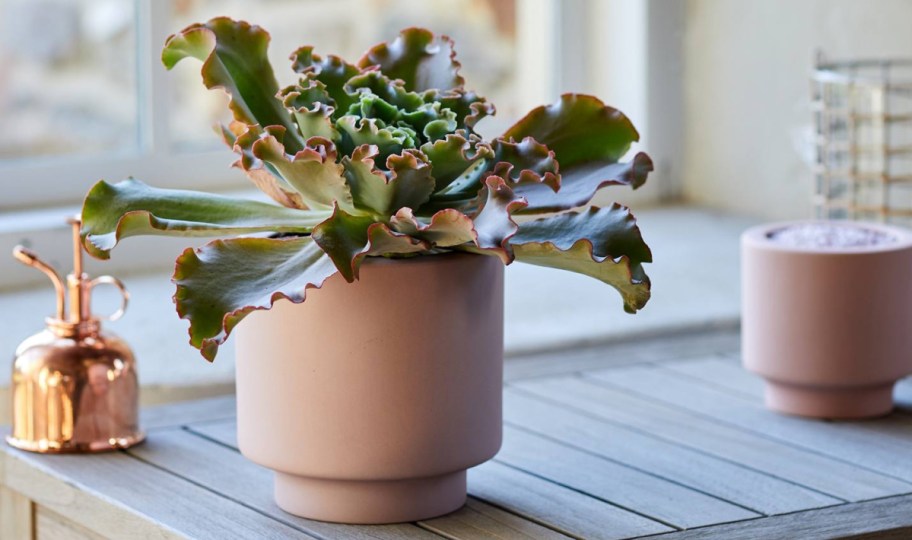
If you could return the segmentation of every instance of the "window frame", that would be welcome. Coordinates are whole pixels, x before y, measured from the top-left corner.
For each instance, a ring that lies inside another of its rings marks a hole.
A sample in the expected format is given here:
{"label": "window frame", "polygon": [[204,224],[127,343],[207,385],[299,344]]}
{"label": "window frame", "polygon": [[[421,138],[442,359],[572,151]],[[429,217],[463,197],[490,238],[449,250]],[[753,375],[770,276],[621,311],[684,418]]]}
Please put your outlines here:
{"label": "window frame", "polygon": [[7,189],[0,201],[0,211],[18,210],[78,204],[88,187],[84,181],[66,181],[66,179],[115,180],[133,176],[160,187],[211,190],[236,189],[243,185],[243,174],[229,170],[235,155],[227,149],[199,152],[175,152],[171,144],[169,120],[170,90],[168,74],[159,61],[161,47],[170,32],[171,2],[159,0],[134,0],[135,18],[137,101],[136,149],[125,152],[87,156],[73,155],[0,160],[0,177],[15,184],[14,189]]}

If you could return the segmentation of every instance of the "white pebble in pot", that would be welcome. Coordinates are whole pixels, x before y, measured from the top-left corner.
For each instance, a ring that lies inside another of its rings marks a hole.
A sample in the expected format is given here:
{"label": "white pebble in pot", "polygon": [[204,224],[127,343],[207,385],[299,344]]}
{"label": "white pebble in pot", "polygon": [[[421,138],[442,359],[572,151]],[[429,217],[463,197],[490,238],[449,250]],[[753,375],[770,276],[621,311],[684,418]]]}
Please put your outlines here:
{"label": "white pebble in pot", "polygon": [[769,239],[786,246],[798,248],[836,248],[871,247],[896,243],[896,238],[886,233],[858,226],[848,224],[816,223],[807,223],[805,224],[793,225],[773,231],[768,235]]}

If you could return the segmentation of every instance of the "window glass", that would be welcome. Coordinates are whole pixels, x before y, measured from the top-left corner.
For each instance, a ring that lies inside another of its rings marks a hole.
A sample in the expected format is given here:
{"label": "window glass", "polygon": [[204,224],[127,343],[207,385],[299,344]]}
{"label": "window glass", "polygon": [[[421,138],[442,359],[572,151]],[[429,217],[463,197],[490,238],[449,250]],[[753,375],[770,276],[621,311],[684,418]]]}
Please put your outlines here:
{"label": "window glass", "polygon": [[0,160],[78,154],[82,157],[100,154],[108,155],[133,151],[137,148],[137,119],[135,6],[133,0],[0,0],[0,122],[4,127],[0,132]]}
{"label": "window glass", "polygon": [[[266,28],[272,36],[269,52],[271,62],[281,85],[292,84],[295,76],[290,67],[289,54],[302,45],[313,45],[317,54],[337,54],[354,63],[370,45],[394,38],[401,29],[411,26],[422,26],[454,38],[467,85],[498,105],[497,117],[489,121],[486,131],[514,121],[520,112],[512,110],[516,74],[514,56],[516,37],[514,0],[438,0],[422,2],[407,0],[172,0],[173,30],[220,15],[246,20]],[[172,138],[179,150],[197,150],[222,144],[213,133],[212,126],[229,118],[224,93],[204,91],[200,81],[198,63],[186,62],[175,69],[171,120]]]}

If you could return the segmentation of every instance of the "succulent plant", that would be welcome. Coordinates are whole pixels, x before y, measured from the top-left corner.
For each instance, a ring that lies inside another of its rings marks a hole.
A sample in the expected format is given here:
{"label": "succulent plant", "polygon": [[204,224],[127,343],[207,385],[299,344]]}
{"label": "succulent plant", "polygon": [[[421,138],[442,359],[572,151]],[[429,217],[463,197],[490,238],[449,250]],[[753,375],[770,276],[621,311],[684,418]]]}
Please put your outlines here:
{"label": "succulent plant", "polygon": [[[407,28],[392,42],[376,45],[354,64],[332,55],[318,56],[308,45],[290,55],[299,82],[281,89],[267,59],[268,33],[258,26],[219,17],[202,24],[195,24],[168,38],[161,58],[168,69],[189,56],[201,61],[204,86],[227,91],[234,120],[219,130],[225,142],[240,156],[235,165],[277,204],[191,191],[156,189],[132,178],[113,184],[101,180],[89,191],[82,210],[84,244],[88,252],[103,259],[122,238],[138,235],[231,236],[179,255],[173,277],[177,312],[190,321],[190,342],[210,361],[237,323],[253,310],[270,308],[280,298],[302,303],[309,288],[318,287],[338,271],[349,283],[357,279],[365,257],[408,257],[460,251],[578,272],[598,279],[618,289],[628,312],[637,312],[650,298],[650,282],[641,265],[652,257],[629,210],[619,205],[583,208],[600,188],[611,185],[641,186],[653,164],[644,152],[625,162],[619,161],[639,135],[626,116],[589,95],[565,94],[554,104],[535,108],[498,138],[486,141],[474,130],[478,121],[494,113],[494,105],[464,86],[452,40],[420,28]],[[539,219],[515,218],[544,213]]]}

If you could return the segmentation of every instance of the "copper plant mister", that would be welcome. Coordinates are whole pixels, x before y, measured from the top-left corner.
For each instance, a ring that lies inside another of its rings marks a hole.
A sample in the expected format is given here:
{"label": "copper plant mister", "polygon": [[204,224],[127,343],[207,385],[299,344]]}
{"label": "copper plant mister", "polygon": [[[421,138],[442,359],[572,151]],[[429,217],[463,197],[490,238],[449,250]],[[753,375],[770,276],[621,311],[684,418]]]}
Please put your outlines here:
{"label": "copper plant mister", "polygon": [[92,290],[98,285],[109,284],[118,288],[122,295],[121,308],[107,319],[114,320],[122,316],[128,300],[128,294],[122,282],[110,275],[92,279],[83,272],[80,232],[81,223],[78,218],[71,220],[74,246],[74,270],[63,280],[51,266],[23,247],[17,246],[12,253],[16,259],[43,272],[51,279],[57,294],[56,314],[46,319],[46,329],[23,341],[16,351],[12,374],[13,426],[7,442],[16,448],[41,453],[84,453],[126,448],[143,441],[144,436],[138,425],[138,385],[134,356],[128,345],[118,337],[102,331],[99,319],[92,314],[90,304]]}

